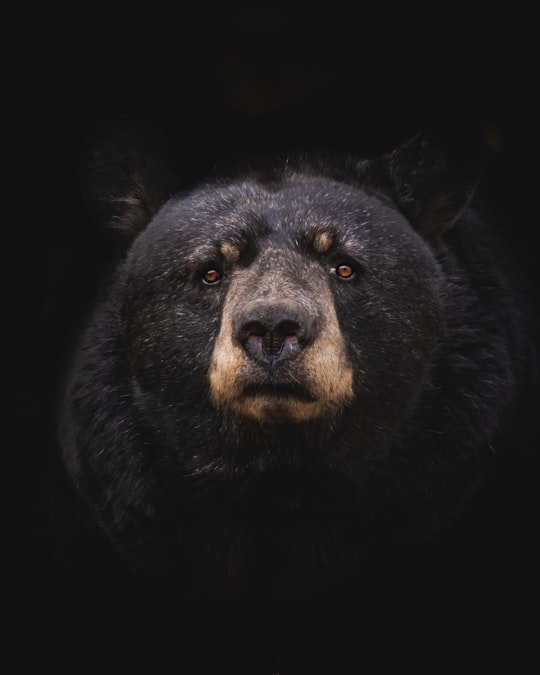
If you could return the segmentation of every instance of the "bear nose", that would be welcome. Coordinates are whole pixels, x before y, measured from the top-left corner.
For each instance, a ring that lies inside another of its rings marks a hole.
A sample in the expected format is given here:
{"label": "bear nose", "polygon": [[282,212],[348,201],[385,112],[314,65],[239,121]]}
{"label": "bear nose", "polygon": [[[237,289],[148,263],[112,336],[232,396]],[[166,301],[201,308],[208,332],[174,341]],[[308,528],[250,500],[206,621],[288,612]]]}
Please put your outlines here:
{"label": "bear nose", "polygon": [[255,361],[266,368],[271,369],[280,362],[291,359],[298,355],[311,339],[310,322],[303,311],[279,306],[266,306],[251,311],[241,320],[238,332],[238,339],[249,356]]}

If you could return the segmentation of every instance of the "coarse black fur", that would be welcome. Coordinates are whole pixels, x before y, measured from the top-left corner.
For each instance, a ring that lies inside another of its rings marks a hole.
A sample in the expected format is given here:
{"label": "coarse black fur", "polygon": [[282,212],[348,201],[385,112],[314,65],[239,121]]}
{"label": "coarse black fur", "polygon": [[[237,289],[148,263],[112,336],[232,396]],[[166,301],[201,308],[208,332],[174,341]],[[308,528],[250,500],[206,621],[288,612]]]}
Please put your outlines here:
{"label": "coarse black fur", "polygon": [[[420,136],[387,156],[369,160],[346,158],[291,161],[265,172],[210,183],[165,200],[160,178],[155,192],[142,166],[115,197],[113,217],[130,242],[89,319],[67,372],[59,412],[59,437],[63,464],[82,514],[76,524],[83,552],[78,561],[66,553],[60,572],[70,582],[91,577],[98,585],[160,588],[179,612],[204,611],[209,607],[282,607],[349,600],[352,594],[403,587],[450,568],[474,565],[496,497],[504,520],[508,513],[497,476],[527,458],[536,373],[535,339],[527,299],[496,235],[496,226],[475,193],[480,172],[475,149]],[[304,367],[311,344],[321,340],[332,309],[335,313],[353,383],[334,406],[322,407],[319,416],[295,417],[316,395]],[[245,316],[243,338],[253,353],[238,357],[245,389],[241,403],[233,403],[209,381],[226,300],[233,315]],[[261,338],[248,310],[262,300],[273,304],[263,319],[282,311],[292,358],[270,368],[262,348],[281,354],[283,337]],[[256,396],[274,402],[277,413],[243,412]],[[93,173],[114,177],[114,164],[101,154]],[[353,269],[352,279],[339,279],[335,270],[343,263]],[[304,347],[295,323],[310,324]],[[206,270],[218,270],[217,283],[203,282]],[[461,521],[472,530],[466,537],[459,531]],[[313,242],[322,232],[325,238],[318,248]],[[324,305],[328,288],[332,307]]]}

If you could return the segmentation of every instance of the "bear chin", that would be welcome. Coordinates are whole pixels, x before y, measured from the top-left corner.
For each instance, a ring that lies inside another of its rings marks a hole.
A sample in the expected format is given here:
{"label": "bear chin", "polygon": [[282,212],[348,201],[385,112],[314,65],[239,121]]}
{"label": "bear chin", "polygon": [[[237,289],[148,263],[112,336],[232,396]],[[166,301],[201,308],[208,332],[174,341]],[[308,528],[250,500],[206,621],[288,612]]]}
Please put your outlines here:
{"label": "bear chin", "polygon": [[243,395],[231,402],[231,407],[234,412],[240,415],[249,417],[264,423],[302,423],[326,417],[329,411],[329,404],[313,398],[308,395],[294,394],[288,395],[284,394],[258,393],[253,395]]}

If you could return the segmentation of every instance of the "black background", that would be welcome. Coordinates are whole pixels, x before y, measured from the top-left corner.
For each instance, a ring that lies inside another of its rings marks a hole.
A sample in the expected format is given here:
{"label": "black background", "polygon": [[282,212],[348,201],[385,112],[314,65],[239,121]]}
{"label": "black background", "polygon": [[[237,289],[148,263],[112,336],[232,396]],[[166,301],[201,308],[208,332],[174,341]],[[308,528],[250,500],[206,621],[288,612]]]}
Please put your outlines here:
{"label": "black background", "polygon": [[[8,479],[18,496],[13,521],[31,497],[26,474],[53,428],[53,387],[73,309],[66,300],[74,286],[88,284],[80,259],[94,260],[95,236],[83,206],[79,183],[79,156],[84,141],[100,121],[112,115],[135,115],[159,124],[172,138],[180,161],[183,188],[243,155],[330,148],[369,154],[390,149],[419,128],[435,112],[457,106],[481,119],[511,191],[517,189],[520,216],[508,229],[528,253],[533,284],[538,237],[536,203],[538,179],[538,50],[533,18],[514,11],[510,14],[491,9],[476,13],[451,5],[440,5],[415,17],[386,6],[368,14],[363,6],[295,7],[280,3],[247,9],[238,6],[155,9],[148,7],[113,16],[108,11],[86,6],[69,15],[62,13],[17,17],[12,24],[14,40],[7,59],[10,86],[4,103],[9,121],[4,124],[5,143],[16,151],[8,169],[10,190],[5,198],[11,215],[4,224],[8,245],[4,249],[6,279],[4,317],[9,327],[5,352],[7,446],[16,458],[16,479]],[[293,672],[279,648],[265,645],[261,653],[267,669],[252,672]],[[475,623],[465,611],[468,629],[455,635],[455,649],[474,643]],[[408,644],[413,661],[427,650],[424,639]],[[530,653],[529,620],[525,621],[520,647]],[[511,611],[531,612],[531,601],[525,596]],[[481,648],[497,652],[497,646],[488,642]],[[517,618],[506,616],[503,625]],[[376,628],[384,635],[384,622]],[[538,617],[531,615],[533,629]]]}

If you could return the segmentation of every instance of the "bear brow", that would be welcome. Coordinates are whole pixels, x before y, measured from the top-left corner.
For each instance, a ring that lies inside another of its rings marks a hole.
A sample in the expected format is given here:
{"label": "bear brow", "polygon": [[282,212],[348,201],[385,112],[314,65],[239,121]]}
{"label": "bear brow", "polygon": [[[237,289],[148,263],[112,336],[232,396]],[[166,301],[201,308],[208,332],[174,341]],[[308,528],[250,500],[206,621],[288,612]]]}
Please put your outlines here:
{"label": "bear brow", "polygon": [[256,246],[254,238],[243,238],[237,234],[234,236],[217,238],[202,245],[195,247],[190,254],[185,256],[186,261],[188,259],[193,263],[203,260],[212,261],[216,265],[220,260],[227,266],[239,263],[247,265],[256,253]]}
{"label": "bear brow", "polygon": [[252,212],[241,214],[241,225],[237,221],[229,231],[224,231],[217,245],[219,252],[226,263],[232,264],[251,258],[257,251],[260,240],[268,234],[270,230],[268,223],[260,216]]}
{"label": "bear brow", "polygon": [[238,262],[241,254],[241,248],[238,244],[231,242],[226,241],[221,244],[220,248],[220,252],[225,262],[230,264]]}
{"label": "bear brow", "polygon": [[329,228],[315,228],[306,230],[299,234],[297,238],[297,244],[307,251],[314,252],[321,255],[327,253],[328,251],[336,246],[337,240],[336,234]]}
{"label": "bear brow", "polygon": [[313,247],[317,253],[325,253],[329,250],[333,243],[333,238],[332,234],[326,231],[323,231],[316,234],[313,239],[312,244]]}

